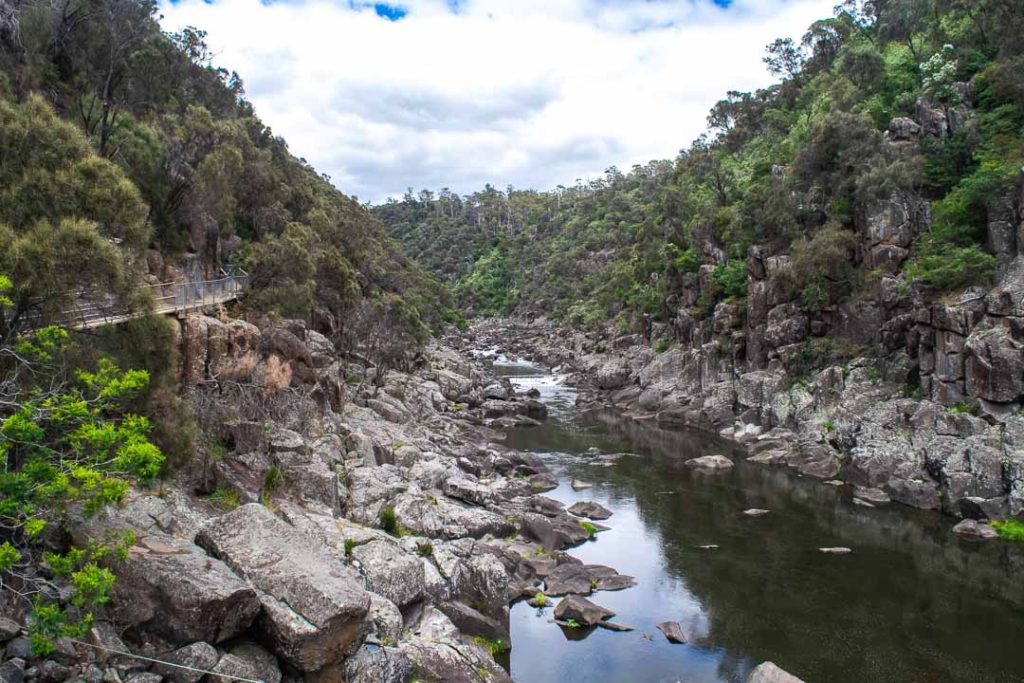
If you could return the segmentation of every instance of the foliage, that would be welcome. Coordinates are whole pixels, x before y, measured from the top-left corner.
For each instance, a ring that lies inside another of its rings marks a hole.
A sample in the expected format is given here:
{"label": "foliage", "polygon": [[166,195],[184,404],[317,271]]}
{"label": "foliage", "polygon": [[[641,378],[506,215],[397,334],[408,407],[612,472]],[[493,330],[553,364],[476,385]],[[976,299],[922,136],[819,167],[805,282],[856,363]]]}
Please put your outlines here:
{"label": "foliage", "polygon": [[499,654],[507,649],[504,642],[500,639],[489,639],[483,636],[473,636],[473,642],[483,648],[493,657]]}
{"label": "foliage", "polygon": [[218,487],[210,494],[209,501],[217,507],[228,511],[236,508],[241,504],[241,500],[237,491],[228,488]]}
{"label": "foliage", "polygon": [[383,507],[378,514],[378,521],[380,528],[389,534],[396,536],[400,535],[400,527],[395,510],[391,507]]}
{"label": "foliage", "polygon": [[579,524],[583,530],[587,533],[590,538],[593,539],[598,531],[598,527],[592,523],[582,520],[580,520]]}
{"label": "foliage", "polygon": [[[49,326],[0,344],[0,457],[5,465],[0,475],[0,571],[11,571],[18,565],[38,557],[42,547],[51,546],[72,509],[91,517],[103,507],[122,501],[132,483],[148,483],[160,473],[165,457],[150,439],[150,421],[132,411],[149,384],[149,373],[143,370],[124,370],[103,356],[91,368],[74,367],[69,360],[76,351],[65,331]],[[45,653],[56,636],[82,634],[92,623],[92,610],[105,604],[115,576],[100,560],[122,555],[135,539],[124,535],[82,548],[41,554],[56,578],[68,585],[67,599],[74,611],[41,597],[34,602],[32,639],[36,654]]]}
{"label": "foliage", "polygon": [[1008,519],[1004,520],[992,520],[990,524],[1002,538],[1013,541],[1024,541],[1024,522],[1014,519]]}
{"label": "foliage", "polygon": [[[455,288],[461,308],[471,315],[519,311],[550,316],[570,325],[595,330],[640,331],[648,318],[669,322],[685,300],[697,302],[690,314],[701,319],[722,299],[743,299],[747,289],[745,259],[756,244],[764,257],[790,253],[789,294],[816,312],[856,294],[864,278],[860,234],[864,214],[872,201],[916,195],[934,202],[934,228],[912,244],[910,272],[939,290],[985,281],[992,270],[985,244],[985,229],[1024,165],[1024,57],[1021,53],[1024,17],[1015,1],[893,0],[885,3],[851,0],[836,7],[834,16],[814,22],[800,41],[781,39],[770,44],[765,62],[781,82],[754,92],[730,92],[710,110],[707,133],[671,161],[656,161],[624,172],[612,167],[601,177],[546,192],[489,186],[469,195],[423,190],[373,208],[388,230],[422,264]],[[894,117],[919,117],[919,100],[946,117],[947,135],[920,137],[920,145],[888,144],[885,134]],[[963,100],[969,80],[978,92],[968,110]]]}
{"label": "foliage", "polygon": [[810,238],[802,238],[793,244],[789,265],[778,274],[781,283],[792,294],[798,295],[806,308],[812,311],[819,311],[840,301],[854,290],[859,274],[853,262],[857,239],[853,233],[834,224],[820,229]]}

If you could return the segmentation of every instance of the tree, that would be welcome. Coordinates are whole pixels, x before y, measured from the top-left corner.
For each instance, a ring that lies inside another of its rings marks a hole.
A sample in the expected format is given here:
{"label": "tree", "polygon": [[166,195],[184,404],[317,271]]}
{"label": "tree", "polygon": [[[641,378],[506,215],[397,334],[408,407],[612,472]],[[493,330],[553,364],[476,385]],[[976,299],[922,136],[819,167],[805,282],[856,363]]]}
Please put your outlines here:
{"label": "tree", "polygon": [[[150,382],[146,371],[124,371],[107,359],[100,359],[94,369],[75,368],[69,335],[58,327],[47,327],[0,342],[0,499],[0,590],[13,593],[13,598],[33,604],[31,633],[35,655],[46,654],[57,636],[83,636],[93,622],[92,609],[104,604],[116,578],[104,561],[124,551],[135,539],[119,534],[83,548],[61,548],[62,528],[73,510],[89,517],[107,505],[121,502],[133,482],[147,482],[159,474],[165,457],[149,439],[150,422],[130,410]],[[5,292],[13,288],[9,279],[0,276],[0,309],[9,308],[12,302]],[[49,566],[53,578],[33,570],[39,561]],[[66,604],[55,596],[66,595]]]}

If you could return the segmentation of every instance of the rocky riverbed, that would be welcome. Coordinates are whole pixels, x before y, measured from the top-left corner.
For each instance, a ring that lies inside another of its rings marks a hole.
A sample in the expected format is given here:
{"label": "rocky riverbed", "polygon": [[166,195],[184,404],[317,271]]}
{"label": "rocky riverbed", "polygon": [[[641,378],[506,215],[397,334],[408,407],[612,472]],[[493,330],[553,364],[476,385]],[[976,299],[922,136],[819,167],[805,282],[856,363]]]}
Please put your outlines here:
{"label": "rocky riverbed", "polygon": [[[918,508],[938,510],[953,516],[984,520],[1024,516],[1024,415],[1017,404],[999,405],[979,398],[980,411],[968,409],[967,404],[948,405],[908,389],[908,367],[899,354],[884,359],[863,357],[800,375],[780,363],[748,371],[713,342],[696,346],[678,344],[657,352],[640,334],[601,340],[579,332],[567,332],[544,318],[528,320],[504,320],[478,326],[462,337],[450,340],[453,346],[489,346],[539,361],[569,375],[569,381],[581,389],[581,404],[612,406],[632,417],[660,424],[712,431],[743,445],[751,462],[785,466],[807,476],[826,481],[840,480],[855,486],[864,505],[882,505],[892,501]],[[997,353],[1009,381],[1024,375],[1024,355],[997,330],[977,333],[982,337],[1006,341],[1006,353]],[[1003,382],[996,372],[985,374],[975,359],[972,384],[979,390]]]}
{"label": "rocky riverbed", "polygon": [[590,566],[563,551],[592,537],[600,510],[575,510],[541,494],[559,483],[538,457],[500,445],[502,429],[536,426],[546,417],[547,407],[493,374],[469,352],[438,345],[429,348],[413,370],[377,376],[378,369],[357,361],[341,362],[326,339],[298,322],[256,324],[196,316],[182,321],[179,339],[181,381],[219,433],[218,441],[157,488],[134,491],[124,505],[75,522],[69,534],[78,545],[107,537],[112,531],[131,530],[137,540],[124,559],[112,562],[119,577],[110,602],[85,638],[60,640],[55,654],[34,658],[24,634],[26,605],[5,605],[3,681],[197,681],[201,678],[270,681],[504,681],[510,676],[498,662],[511,646],[509,604],[539,596],[581,596],[629,587],[635,581],[608,566]]}

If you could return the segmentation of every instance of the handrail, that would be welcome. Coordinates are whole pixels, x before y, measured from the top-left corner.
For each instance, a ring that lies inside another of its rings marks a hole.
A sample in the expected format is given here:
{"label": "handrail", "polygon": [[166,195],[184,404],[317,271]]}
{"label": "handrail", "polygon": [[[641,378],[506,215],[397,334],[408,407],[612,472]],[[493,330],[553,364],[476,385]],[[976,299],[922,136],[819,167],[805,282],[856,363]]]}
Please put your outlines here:
{"label": "handrail", "polygon": [[[182,282],[170,282],[140,285],[139,290],[149,292],[153,307],[151,313],[170,314],[205,308],[238,299],[248,283],[250,275],[240,268],[232,267],[229,271],[221,270],[222,277],[208,280],[193,280]],[[84,292],[78,292],[72,305],[57,322],[65,327],[81,330],[109,324],[116,324],[142,316],[151,311],[132,309],[118,308],[108,295],[99,295],[101,300],[97,301]]]}

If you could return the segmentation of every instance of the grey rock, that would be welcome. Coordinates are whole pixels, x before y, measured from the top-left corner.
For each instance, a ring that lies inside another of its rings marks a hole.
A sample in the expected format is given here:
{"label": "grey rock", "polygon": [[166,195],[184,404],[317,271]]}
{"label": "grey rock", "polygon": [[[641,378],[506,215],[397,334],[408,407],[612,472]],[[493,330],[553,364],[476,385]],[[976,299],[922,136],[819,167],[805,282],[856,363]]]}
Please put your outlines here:
{"label": "grey rock", "polygon": [[488,553],[480,553],[471,556],[457,564],[451,575],[451,583],[454,596],[462,602],[479,607],[485,614],[504,619],[511,596],[509,575],[501,561],[495,555]]}
{"label": "grey rock", "polygon": [[964,349],[966,357],[966,388],[969,395],[992,402],[1005,403],[1018,400],[1024,392],[1024,344],[1012,338],[1005,328],[999,327],[986,330],[975,331],[967,338]]}
{"label": "grey rock", "polygon": [[839,555],[848,554],[852,552],[851,548],[845,547],[820,547],[819,551],[825,554],[830,554]]}
{"label": "grey rock", "polygon": [[358,561],[360,571],[366,579],[367,589],[379,594],[401,608],[421,598],[424,593],[425,577],[423,563],[415,556],[405,553],[393,543],[382,540],[378,540],[356,546],[351,553],[352,558]]}
{"label": "grey rock", "polygon": [[872,487],[863,487],[857,486],[854,492],[855,500],[866,502],[874,506],[884,505],[892,501],[890,497],[885,491],[878,488]]}
{"label": "grey rock", "polygon": [[126,683],[162,683],[163,677],[158,674],[150,672],[138,672],[132,674],[126,679]]}
{"label": "grey rock", "polygon": [[664,635],[669,642],[680,644],[686,644],[687,640],[678,622],[672,621],[667,621],[656,624],[656,626]]}
{"label": "grey rock", "polygon": [[0,616],[0,643],[6,643],[21,633],[21,625],[15,621],[4,616]]}
{"label": "grey rock", "polygon": [[347,683],[406,683],[412,678],[412,665],[405,653],[397,648],[393,647],[377,647],[365,645],[358,650],[354,656],[346,660],[344,668]]}
{"label": "grey rock", "polygon": [[[164,661],[189,667],[194,669],[211,670],[216,666],[220,658],[219,654],[213,646],[204,642],[191,644],[158,657]],[[205,675],[198,672],[160,664],[156,664],[153,668],[154,672],[162,675],[165,679],[174,683],[197,683]]]}
{"label": "grey rock", "polygon": [[[70,678],[71,674],[71,669],[67,666],[61,664],[53,660],[45,660],[38,668],[38,681],[41,683],[60,683]],[[156,676],[157,680],[161,677]]]}
{"label": "grey rock", "polygon": [[632,627],[609,621],[601,621],[596,624],[601,628],[612,631],[619,632],[627,632],[635,630]]}
{"label": "grey rock", "polygon": [[804,683],[802,680],[790,674],[771,662],[764,662],[753,669],[747,679],[746,683]]}
{"label": "grey rock", "polygon": [[19,659],[12,659],[0,665],[0,683],[23,683],[25,679],[24,661]]}
{"label": "grey rock", "polygon": [[593,484],[591,483],[576,479],[572,479],[570,484],[571,488],[575,491],[592,488]]}
{"label": "grey rock", "polygon": [[562,622],[572,619],[582,626],[588,627],[614,616],[614,612],[577,595],[569,595],[561,600],[555,608],[554,613],[555,619]]}
{"label": "grey rock", "polygon": [[766,515],[770,513],[770,511],[766,509],[755,508],[745,509],[742,514],[748,517],[760,517]]}
{"label": "grey rock", "polygon": [[445,480],[443,484],[443,490],[446,495],[475,505],[484,506],[490,501],[491,494],[488,488],[477,483],[461,477],[452,477]]}
{"label": "grey rock", "polygon": [[732,469],[734,465],[733,461],[726,457],[721,455],[708,455],[687,460],[684,464],[689,467],[705,470],[714,471],[722,471]]}
{"label": "grey rock", "polygon": [[501,642],[507,650],[511,645],[511,638],[509,629],[498,620],[488,616],[461,602],[451,601],[438,604],[437,608],[446,615],[459,630],[470,637],[482,637],[492,642]]}
{"label": "grey rock", "polygon": [[404,628],[404,623],[402,614],[396,605],[382,596],[375,593],[370,593],[371,601],[370,608],[366,618],[370,629],[369,636],[375,636],[378,641],[385,643],[398,643]]}
{"label": "grey rock", "polygon": [[588,501],[581,501],[576,503],[568,509],[569,512],[578,516],[596,520],[606,520],[612,516],[612,512],[596,502]]}
{"label": "grey rock", "polygon": [[480,683],[484,681],[498,683],[511,683],[510,677],[483,648],[463,638],[458,630],[445,615],[431,606],[425,610],[422,618],[410,635],[399,647],[405,653],[412,664],[413,676],[419,679],[449,683]]}
{"label": "grey rock", "polygon": [[273,655],[254,643],[241,643],[231,648],[230,652],[222,656],[213,669],[213,671],[230,681],[230,677],[238,677],[270,683],[281,683],[282,676],[276,660]]}
{"label": "grey rock", "polygon": [[26,660],[30,659],[32,655],[32,651],[30,642],[28,638],[19,636],[12,639],[7,643],[5,650],[5,655],[6,659],[19,658]]}
{"label": "grey rock", "polygon": [[962,538],[978,541],[990,540],[998,538],[998,534],[992,527],[985,523],[972,519],[964,519],[955,525],[951,531]]}
{"label": "grey rock", "polygon": [[337,558],[320,547],[313,547],[302,533],[285,523],[260,504],[248,504],[213,520],[200,531],[196,541],[214,555],[221,558],[259,590],[262,609],[259,627],[277,654],[301,671],[315,671],[338,659],[359,634],[370,600],[360,578]]}

